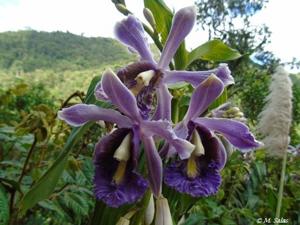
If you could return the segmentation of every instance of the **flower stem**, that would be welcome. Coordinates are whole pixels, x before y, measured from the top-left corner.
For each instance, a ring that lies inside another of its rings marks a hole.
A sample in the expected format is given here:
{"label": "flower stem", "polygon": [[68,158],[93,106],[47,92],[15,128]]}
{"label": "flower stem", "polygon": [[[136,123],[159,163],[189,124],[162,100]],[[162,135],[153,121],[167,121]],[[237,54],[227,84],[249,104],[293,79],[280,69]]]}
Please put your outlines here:
{"label": "flower stem", "polygon": [[[24,163],[23,166],[21,174],[18,180],[19,185],[21,186],[21,183],[26,172],[26,169],[30,158],[37,143],[37,140],[36,135],[34,135],[34,139],[29,151],[26,158]],[[14,204],[15,200],[16,190],[13,190],[12,194],[11,192],[10,205],[10,220],[9,224],[14,225],[12,224],[16,224],[18,219],[15,214],[17,213],[14,210]]]}
{"label": "flower stem", "polygon": [[37,141],[37,139],[35,135],[34,134],[34,139],[30,149],[28,153],[25,161],[23,167],[21,174],[18,180],[18,182],[20,185],[25,174],[28,163],[31,156],[36,145]]}
{"label": "flower stem", "polygon": [[282,161],[282,166],[280,182],[279,191],[278,193],[277,204],[275,218],[279,218],[280,216],[280,212],[282,204],[283,192],[285,179],[285,175],[287,159],[287,151],[284,151],[284,153]]}
{"label": "flower stem", "polygon": [[172,102],[172,120],[174,124],[178,123],[179,119],[179,99],[174,98]]}

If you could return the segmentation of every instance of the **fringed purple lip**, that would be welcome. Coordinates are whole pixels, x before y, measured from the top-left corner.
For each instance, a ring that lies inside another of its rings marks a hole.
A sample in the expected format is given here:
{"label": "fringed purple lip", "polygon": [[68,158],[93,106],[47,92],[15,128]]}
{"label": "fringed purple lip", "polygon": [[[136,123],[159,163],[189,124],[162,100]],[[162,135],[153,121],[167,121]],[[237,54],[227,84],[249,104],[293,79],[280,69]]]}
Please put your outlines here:
{"label": "fringed purple lip", "polygon": [[[249,131],[248,127],[240,122],[228,119],[209,118],[199,117],[218,96],[222,93],[224,86],[223,82],[214,75],[211,75],[197,87],[192,95],[190,104],[187,112],[182,122],[177,125],[174,130],[177,136],[189,140],[196,146],[195,149],[200,148],[205,153],[196,155],[194,150],[189,157],[183,157],[179,153],[180,159],[175,161],[165,168],[164,173],[164,183],[182,193],[185,193],[195,197],[208,196],[216,193],[220,185],[221,181],[220,171],[225,165],[227,156],[224,146],[214,133],[215,132],[221,134],[233,145],[243,151],[247,151],[259,147],[260,144]],[[179,152],[171,146],[168,148],[165,146],[163,155],[167,151],[169,156]],[[192,139],[193,132],[197,132],[201,140],[196,141]]]}
{"label": "fringed purple lip", "polygon": [[224,148],[220,141],[205,127],[196,125],[190,122],[189,127],[189,135],[188,140],[193,141],[191,136],[193,132],[197,132],[197,133],[201,139],[201,144],[204,150],[203,154],[197,155],[193,152],[191,156],[187,159],[183,160],[177,160],[165,168],[164,173],[164,182],[169,186],[182,193],[188,194],[194,197],[208,196],[216,193],[221,183],[220,171],[225,164],[226,160],[226,153]]}
{"label": "fringed purple lip", "polygon": [[[112,133],[102,138],[95,147],[95,158],[94,160],[95,168],[94,185],[95,183],[94,191],[97,199],[104,201],[108,205],[112,207],[118,207],[124,204],[129,204],[135,202],[141,198],[145,192],[148,185],[146,180],[141,175],[136,172],[135,163],[137,154],[136,153],[137,149],[134,149],[134,140],[131,141],[130,156],[129,160],[125,162],[121,162],[114,158],[115,151],[119,147],[125,136],[132,132],[131,130],[122,128],[124,129],[118,129]],[[123,171],[119,172],[123,169]]]}

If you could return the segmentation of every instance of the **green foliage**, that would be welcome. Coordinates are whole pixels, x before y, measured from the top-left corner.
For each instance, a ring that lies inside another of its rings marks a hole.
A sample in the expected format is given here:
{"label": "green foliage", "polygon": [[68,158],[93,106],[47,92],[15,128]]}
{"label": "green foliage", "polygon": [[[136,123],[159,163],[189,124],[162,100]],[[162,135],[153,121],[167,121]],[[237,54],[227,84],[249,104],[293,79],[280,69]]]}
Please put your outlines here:
{"label": "green foliage", "polygon": [[240,63],[240,67],[236,68],[234,75],[235,77],[235,84],[231,91],[231,95],[236,94],[235,97],[236,100],[241,107],[243,112],[245,113],[246,118],[250,119],[253,123],[256,121],[259,114],[262,111],[265,104],[265,99],[269,92],[269,87],[271,79],[271,75],[269,70],[262,68],[264,67],[259,67],[255,64],[247,62]]}
{"label": "green foliage", "polygon": [[216,40],[209,41],[203,44],[195,49],[189,54],[188,65],[190,64],[197,59],[200,59],[210,61],[216,61],[216,62],[220,61],[224,61],[233,60],[238,58],[242,56],[240,54],[237,50],[233,49],[226,45],[221,41],[216,39]]}
{"label": "green foliage", "polygon": [[39,69],[55,69],[56,71],[63,70],[76,70],[88,68],[96,68],[106,64],[112,64],[117,61],[128,60],[134,57],[128,53],[127,50],[116,41],[109,38],[89,38],[72,34],[68,32],[52,32],[52,33],[32,31],[19,31],[17,32],[8,32],[0,33],[0,68],[5,69],[11,69],[15,71],[21,71],[30,72]]}
{"label": "green foliage", "polygon": [[81,156],[78,158],[70,158],[67,164],[67,169],[63,174],[57,187],[47,200],[39,202],[38,207],[51,219],[47,221],[51,224],[83,224],[87,220],[90,213],[94,204],[93,194],[92,189],[93,165],[90,157]]}
{"label": "green foliage", "polygon": [[9,218],[9,207],[8,196],[5,190],[0,183],[0,223],[1,225],[5,225],[8,224]]}
{"label": "green foliage", "polygon": [[294,145],[298,145],[300,142],[300,74],[295,74],[291,76],[291,77],[293,84],[293,119],[291,133],[291,144]]}
{"label": "green foliage", "polygon": [[[63,171],[68,158],[68,156],[72,148],[81,137],[84,133],[92,124],[89,123],[79,128],[74,128],[68,138],[64,147],[64,148],[59,156],[52,165],[47,171],[24,196],[20,203],[20,208],[21,214],[25,213],[28,209],[32,208],[35,204],[42,200],[47,198],[53,191],[56,186],[57,182]],[[88,91],[87,96],[85,103],[90,104],[95,102],[93,91],[96,85],[99,81],[99,77],[96,77],[91,83]]]}
{"label": "green foliage", "polygon": [[[277,166],[281,165],[280,160],[266,158],[264,151],[258,151],[254,154],[249,154],[243,157],[237,151],[233,154],[222,172],[223,183],[220,190],[216,196],[201,199],[192,207],[184,224],[186,225],[207,224],[256,224],[256,218],[274,218],[277,201],[278,183],[278,179],[281,173]],[[299,190],[300,184],[298,180],[299,171],[296,169],[299,165],[299,160],[290,155],[288,159],[289,161],[287,168],[283,210],[281,216],[289,219],[289,224],[299,224],[299,218],[297,209],[300,205],[299,196]]]}

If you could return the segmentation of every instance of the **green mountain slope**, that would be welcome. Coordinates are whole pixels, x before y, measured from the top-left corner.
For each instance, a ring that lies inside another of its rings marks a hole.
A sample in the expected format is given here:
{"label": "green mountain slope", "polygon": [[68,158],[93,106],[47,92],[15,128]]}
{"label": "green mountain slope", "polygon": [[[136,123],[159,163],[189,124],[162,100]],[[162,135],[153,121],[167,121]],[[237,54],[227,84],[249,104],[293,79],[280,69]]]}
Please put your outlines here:
{"label": "green mountain slope", "polygon": [[69,33],[59,32],[53,32],[20,31],[16,32],[8,32],[0,33],[0,69],[11,69],[22,70],[26,72],[34,71],[36,69],[74,70],[92,68],[96,68],[105,64],[114,64],[121,61],[130,59],[134,56],[128,53],[127,49],[120,44],[116,40],[109,38],[89,38]]}

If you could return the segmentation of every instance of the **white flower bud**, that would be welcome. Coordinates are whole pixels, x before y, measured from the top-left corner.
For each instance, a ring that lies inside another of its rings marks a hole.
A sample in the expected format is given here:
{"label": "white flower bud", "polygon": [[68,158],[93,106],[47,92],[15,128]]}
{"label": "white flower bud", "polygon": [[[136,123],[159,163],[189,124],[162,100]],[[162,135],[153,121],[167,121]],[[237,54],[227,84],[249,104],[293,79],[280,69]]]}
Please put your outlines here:
{"label": "white flower bud", "polygon": [[143,11],[144,16],[151,26],[154,28],[156,27],[156,25],[154,17],[152,13],[148,8],[144,8]]}
{"label": "white flower bud", "polygon": [[130,220],[126,219],[128,218],[121,217],[116,224],[117,225],[129,225],[130,224]]}
{"label": "white flower bud", "polygon": [[162,197],[158,197],[156,201],[156,210],[155,221],[155,225],[173,225],[172,219],[169,206],[168,201],[167,199],[161,196]]}
{"label": "white flower bud", "polygon": [[151,194],[150,198],[145,214],[145,225],[150,225],[152,222],[154,218],[155,209],[153,195]]}

